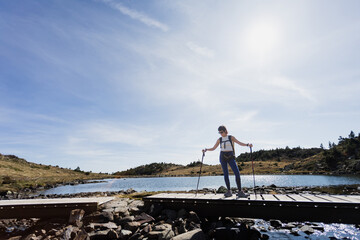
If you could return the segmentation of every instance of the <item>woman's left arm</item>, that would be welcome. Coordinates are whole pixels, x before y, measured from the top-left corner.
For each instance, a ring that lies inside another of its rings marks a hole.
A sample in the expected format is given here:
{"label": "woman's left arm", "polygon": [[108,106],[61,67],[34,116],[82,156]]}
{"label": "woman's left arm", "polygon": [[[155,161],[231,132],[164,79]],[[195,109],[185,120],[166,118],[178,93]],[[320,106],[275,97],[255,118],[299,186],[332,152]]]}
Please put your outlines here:
{"label": "woman's left arm", "polygon": [[246,144],[239,141],[233,136],[231,136],[231,140],[234,142],[235,142],[240,145],[243,146],[247,146],[251,147],[254,146],[250,143],[248,143]]}

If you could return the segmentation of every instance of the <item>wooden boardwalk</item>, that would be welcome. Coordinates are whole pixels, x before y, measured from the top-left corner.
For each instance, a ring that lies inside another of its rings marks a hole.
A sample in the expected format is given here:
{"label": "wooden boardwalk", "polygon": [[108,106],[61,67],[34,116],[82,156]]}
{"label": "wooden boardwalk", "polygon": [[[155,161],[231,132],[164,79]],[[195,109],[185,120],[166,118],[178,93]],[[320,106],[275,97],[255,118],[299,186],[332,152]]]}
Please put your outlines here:
{"label": "wooden boardwalk", "polygon": [[220,216],[268,219],[276,219],[290,221],[313,221],[333,223],[360,223],[360,196],[356,195],[325,195],[303,194],[251,194],[249,198],[238,198],[234,195],[229,198],[225,198],[223,194],[213,194],[175,193],[162,193],[157,195],[149,196],[144,198],[145,204],[162,204],[165,208],[178,209],[183,208],[196,211],[199,215],[211,217]]}
{"label": "wooden boardwalk", "polygon": [[86,213],[89,213],[97,210],[98,206],[114,199],[114,197],[93,197],[89,198],[66,198],[44,199],[31,199],[9,200],[0,200],[0,219],[15,218],[40,218],[63,217],[69,217],[71,210],[76,209],[84,209]]}

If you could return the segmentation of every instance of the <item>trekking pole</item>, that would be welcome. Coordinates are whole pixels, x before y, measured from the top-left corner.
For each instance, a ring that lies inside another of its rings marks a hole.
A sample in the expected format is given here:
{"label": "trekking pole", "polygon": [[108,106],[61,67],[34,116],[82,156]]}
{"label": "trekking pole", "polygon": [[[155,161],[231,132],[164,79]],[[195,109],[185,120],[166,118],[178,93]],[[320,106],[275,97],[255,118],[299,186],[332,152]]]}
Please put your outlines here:
{"label": "trekking pole", "polygon": [[200,178],[202,168],[204,156],[205,156],[205,152],[203,152],[201,164],[199,174],[197,185],[196,192],[195,196],[197,196],[198,189]]}
{"label": "trekking pole", "polygon": [[253,189],[255,194],[255,198],[257,198],[255,187],[255,178],[254,169],[254,165],[252,155],[252,147],[250,147],[250,156],[252,163],[252,168],[253,176],[254,188]]}

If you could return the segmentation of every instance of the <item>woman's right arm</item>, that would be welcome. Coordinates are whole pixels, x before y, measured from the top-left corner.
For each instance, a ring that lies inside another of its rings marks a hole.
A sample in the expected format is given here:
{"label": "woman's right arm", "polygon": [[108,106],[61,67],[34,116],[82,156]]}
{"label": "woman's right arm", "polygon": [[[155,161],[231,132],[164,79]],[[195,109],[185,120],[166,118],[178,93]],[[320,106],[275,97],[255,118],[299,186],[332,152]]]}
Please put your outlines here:
{"label": "woman's right arm", "polygon": [[206,148],[201,151],[205,152],[208,151],[212,151],[216,149],[219,145],[220,144],[220,140],[218,139],[215,144],[212,148]]}

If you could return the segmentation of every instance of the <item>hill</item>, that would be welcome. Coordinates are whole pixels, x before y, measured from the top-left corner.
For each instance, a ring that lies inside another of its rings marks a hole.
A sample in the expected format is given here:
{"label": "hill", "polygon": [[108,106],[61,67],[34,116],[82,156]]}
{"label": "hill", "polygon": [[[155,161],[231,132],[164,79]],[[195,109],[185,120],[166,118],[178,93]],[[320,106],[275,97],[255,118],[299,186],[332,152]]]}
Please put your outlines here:
{"label": "hill", "polygon": [[75,170],[66,169],[61,167],[32,163],[13,155],[4,155],[0,154],[0,192],[9,191],[16,191],[25,188],[34,188],[42,186],[47,186],[49,187],[54,184],[67,183],[79,180],[106,178],[110,176],[106,174],[100,174],[82,171],[78,168]]}
{"label": "hill", "polygon": [[[348,137],[344,138],[340,136],[338,144],[333,143],[329,143],[329,149],[324,149],[321,143],[321,148],[299,148],[301,147],[291,148],[287,147],[268,150],[260,150],[252,153],[252,157],[256,174],[360,174],[360,132],[357,137],[352,130]],[[199,173],[201,162],[193,162],[185,166],[166,163],[154,163],[130,169],[120,172],[116,172],[115,175],[126,176],[142,176],[146,175],[151,176],[194,176]],[[250,157],[250,153],[242,153],[236,159],[239,168],[242,174],[252,174],[252,162]],[[202,168],[202,175],[222,175],[222,170],[220,164],[216,165],[207,165],[206,158]]]}

